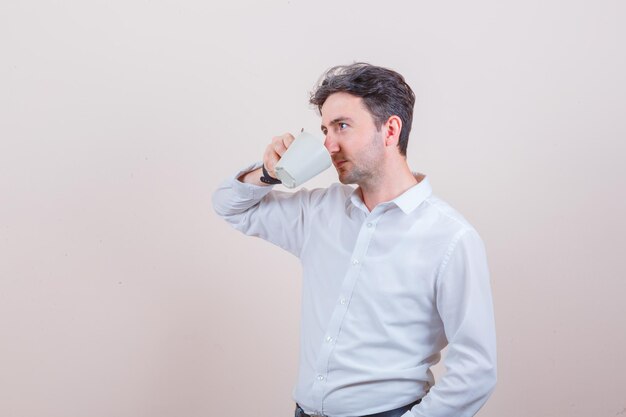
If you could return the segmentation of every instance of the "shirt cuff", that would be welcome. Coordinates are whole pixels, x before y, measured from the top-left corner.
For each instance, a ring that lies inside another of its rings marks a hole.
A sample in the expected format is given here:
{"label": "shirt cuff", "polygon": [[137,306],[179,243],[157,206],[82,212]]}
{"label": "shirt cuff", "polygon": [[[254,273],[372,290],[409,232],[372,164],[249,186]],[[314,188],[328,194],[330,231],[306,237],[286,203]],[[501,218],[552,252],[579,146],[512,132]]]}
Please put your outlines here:
{"label": "shirt cuff", "polygon": [[269,193],[273,189],[273,185],[262,186],[254,184],[246,183],[239,181],[238,178],[245,174],[255,170],[263,166],[263,162],[256,162],[237,172],[232,178],[232,188],[238,196],[248,199],[252,199],[259,200]]}

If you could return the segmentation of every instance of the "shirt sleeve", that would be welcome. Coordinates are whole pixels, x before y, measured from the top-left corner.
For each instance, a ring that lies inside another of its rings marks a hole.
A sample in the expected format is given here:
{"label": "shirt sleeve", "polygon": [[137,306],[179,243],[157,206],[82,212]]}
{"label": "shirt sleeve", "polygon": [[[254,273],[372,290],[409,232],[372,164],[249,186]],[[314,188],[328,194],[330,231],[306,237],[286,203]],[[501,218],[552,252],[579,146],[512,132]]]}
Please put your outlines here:
{"label": "shirt sleeve", "polygon": [[495,387],[497,377],[496,358],[496,336],[488,268],[483,241],[474,229],[466,229],[459,232],[451,244],[438,274],[436,303],[448,343],[448,351],[444,361],[446,371],[442,378],[434,385],[420,403],[402,417],[473,417],[487,400]]}
{"label": "shirt sleeve", "polygon": [[212,202],[215,212],[224,219],[236,229],[247,235],[259,237],[272,243],[299,257],[301,251],[305,234],[305,213],[309,199],[307,190],[302,189],[294,193],[273,190],[273,186],[260,186],[241,182],[237,179],[242,175],[260,167],[262,163],[256,163],[240,171],[232,177],[223,182],[213,194]]}

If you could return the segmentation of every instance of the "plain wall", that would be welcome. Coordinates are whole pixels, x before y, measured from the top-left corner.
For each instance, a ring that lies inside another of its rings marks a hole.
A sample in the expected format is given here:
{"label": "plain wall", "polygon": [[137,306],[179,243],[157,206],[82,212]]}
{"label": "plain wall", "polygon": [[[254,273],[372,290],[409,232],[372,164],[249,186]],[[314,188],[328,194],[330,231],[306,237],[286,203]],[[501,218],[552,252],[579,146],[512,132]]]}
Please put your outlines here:
{"label": "plain wall", "polygon": [[[478,229],[487,245],[494,294],[499,350],[499,384],[480,417],[612,417],[626,414],[626,261],[625,141],[626,137],[626,4],[621,1],[503,1],[402,2],[289,0],[256,2],[164,1],[24,1],[10,0],[0,3],[0,417],[148,417],[252,415],[292,416],[291,390],[296,377],[300,278],[299,261],[271,244],[236,233],[211,211],[210,196],[221,180],[260,157],[271,136],[303,128],[318,130],[319,118],[306,100],[317,79],[327,67],[361,60],[393,68],[405,76],[418,96],[408,156],[412,169],[428,174],[435,193],[461,211]],[[331,169],[309,184],[322,187],[337,179]]]}

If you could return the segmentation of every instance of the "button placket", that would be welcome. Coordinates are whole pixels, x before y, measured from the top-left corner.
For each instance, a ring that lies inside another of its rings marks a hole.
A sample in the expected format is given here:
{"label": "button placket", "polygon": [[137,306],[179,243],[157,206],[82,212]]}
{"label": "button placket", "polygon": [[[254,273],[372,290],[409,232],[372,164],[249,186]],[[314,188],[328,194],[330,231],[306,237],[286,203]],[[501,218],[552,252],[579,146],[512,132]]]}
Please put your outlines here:
{"label": "button placket", "polygon": [[323,411],[324,398],[327,388],[326,384],[327,380],[328,366],[332,353],[337,342],[337,336],[342,325],[344,318],[348,311],[349,307],[349,303],[363,266],[363,260],[368,248],[373,235],[378,217],[363,224],[360,230],[350,259],[351,267],[347,270],[346,275],[342,284],[341,291],[336,307],[332,313],[318,358],[316,366],[317,372],[312,389],[313,399],[318,407]]}

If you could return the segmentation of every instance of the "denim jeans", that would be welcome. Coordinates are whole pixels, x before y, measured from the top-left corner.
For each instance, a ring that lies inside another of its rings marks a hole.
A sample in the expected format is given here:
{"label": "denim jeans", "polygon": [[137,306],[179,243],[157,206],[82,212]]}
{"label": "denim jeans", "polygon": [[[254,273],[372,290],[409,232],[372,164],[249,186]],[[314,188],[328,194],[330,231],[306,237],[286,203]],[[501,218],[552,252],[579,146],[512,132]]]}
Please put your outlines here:
{"label": "denim jeans", "polygon": [[[364,417],[400,417],[409,410],[415,405],[420,403],[421,399],[405,406],[392,410],[379,413],[372,414],[367,416],[361,416]],[[307,415],[300,407],[297,403],[296,406],[294,417],[306,417]]]}

